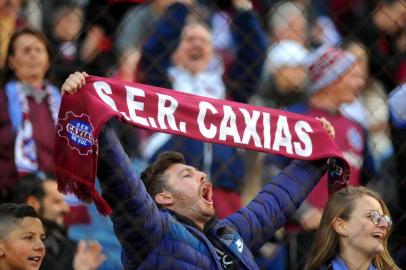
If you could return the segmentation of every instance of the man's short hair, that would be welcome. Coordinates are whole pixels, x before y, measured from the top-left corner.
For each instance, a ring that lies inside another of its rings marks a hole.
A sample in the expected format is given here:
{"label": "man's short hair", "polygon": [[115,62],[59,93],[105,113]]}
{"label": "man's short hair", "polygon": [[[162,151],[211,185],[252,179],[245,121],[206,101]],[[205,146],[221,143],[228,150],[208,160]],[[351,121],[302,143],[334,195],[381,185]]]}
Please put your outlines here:
{"label": "man's short hair", "polygon": [[144,184],[150,196],[154,199],[157,194],[164,191],[169,189],[166,182],[167,179],[165,178],[164,173],[168,168],[174,164],[179,164],[177,163],[185,164],[185,160],[183,155],[181,153],[172,151],[168,151],[160,154],[155,161],[155,162],[148,167],[142,172],[140,177]]}
{"label": "man's short hair", "polygon": [[41,179],[35,174],[28,174],[20,179],[17,183],[13,186],[11,194],[12,194],[11,199],[12,202],[19,203],[26,203],[29,196],[33,196],[34,197],[40,201],[42,201],[45,196],[45,193]]}
{"label": "man's short hair", "polygon": [[24,203],[2,203],[0,206],[0,238],[4,239],[13,228],[21,222],[23,218],[27,217],[40,218],[34,208]]}

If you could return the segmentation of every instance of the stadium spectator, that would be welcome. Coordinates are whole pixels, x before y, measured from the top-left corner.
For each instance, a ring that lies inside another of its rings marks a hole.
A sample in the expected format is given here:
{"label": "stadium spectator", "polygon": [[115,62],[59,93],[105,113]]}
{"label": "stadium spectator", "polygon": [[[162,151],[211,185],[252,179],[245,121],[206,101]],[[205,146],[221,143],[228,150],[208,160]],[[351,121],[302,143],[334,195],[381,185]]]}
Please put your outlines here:
{"label": "stadium spectator", "polygon": [[271,31],[271,38],[273,43],[277,43],[282,40],[288,40],[293,41],[299,44],[305,48],[307,47],[308,37],[307,35],[308,31],[308,21],[306,17],[305,11],[305,7],[298,1],[280,1],[272,10],[269,17],[268,25]]}
{"label": "stadium spectator", "polygon": [[353,102],[342,104],[340,109],[342,114],[356,121],[366,129],[368,133],[367,144],[374,161],[376,171],[380,173],[367,184],[367,187],[379,193],[388,206],[391,212],[396,215],[398,210],[397,179],[393,172],[395,168],[395,159],[393,158],[394,150],[390,135],[389,110],[387,99],[387,95],[381,83],[369,75],[368,66],[368,54],[364,46],[359,42],[347,40],[342,47],[354,54],[357,58],[357,65],[366,78],[365,85],[357,97]]}
{"label": "stadium spectator", "polygon": [[[370,61],[369,64],[371,75],[380,81],[384,86],[387,94],[401,82],[397,75],[400,71],[402,64],[405,60],[404,51],[404,46],[397,46],[397,41],[401,35],[404,35],[406,22],[406,0],[377,0],[375,1],[364,1],[363,5],[357,5],[357,7],[349,9],[355,11],[346,19],[342,21],[338,21],[337,24],[345,36],[351,37],[360,41],[367,49]],[[351,1],[350,5],[360,1]],[[336,11],[332,14],[340,13],[342,11]]]}
{"label": "stadium spectator", "polygon": [[[187,22],[187,17],[190,13],[190,7],[181,3],[176,3],[170,6],[156,25],[155,31],[143,47],[140,63],[144,78],[140,81],[150,84],[213,98],[221,99],[226,97],[226,88],[231,98],[240,101],[246,101],[255,91],[259,79],[266,42],[264,33],[252,10],[251,2],[244,0],[237,0],[232,2],[236,12],[231,28],[237,50],[234,64],[228,80],[233,86],[227,85],[223,82],[222,73],[217,69],[211,70],[209,66],[213,56],[212,38],[210,32],[204,24],[195,21]],[[244,173],[244,164],[241,151],[234,148],[221,145],[206,143],[192,139],[173,136],[166,134],[156,133],[149,138],[145,147],[144,157],[148,160],[153,160],[160,151],[172,150],[184,153],[186,162],[198,168],[204,168],[209,174],[214,183],[214,201],[221,203],[216,203],[216,212],[220,217],[224,217],[240,208],[242,204],[240,194],[243,183]],[[155,56],[159,54],[159,59]]]}
{"label": "stadium spectator", "polygon": [[375,192],[364,187],[350,187],[337,191],[329,200],[323,214],[315,239],[309,262],[307,264],[305,269],[309,270],[328,269],[399,269],[389,254],[387,244],[388,238],[392,223],[389,211],[384,202]]}
{"label": "stadium spectator", "polygon": [[305,61],[308,55],[308,50],[297,42],[289,40],[281,40],[272,46],[269,52],[264,66],[263,75],[263,79],[260,85],[259,94],[253,101],[258,104],[273,108],[279,108],[288,106],[301,101],[303,102],[308,98],[304,90],[308,83],[307,72],[305,64]]}
{"label": "stadium spectator", "polygon": [[[28,173],[38,173],[42,171],[53,173],[54,168],[52,155],[56,122],[61,98],[59,89],[49,81],[49,70],[54,58],[46,38],[40,31],[26,28],[17,31],[11,36],[7,55],[7,64],[0,82],[0,172],[0,189],[7,190],[22,176]],[[83,204],[73,209],[77,214],[78,219],[69,221],[73,223],[87,223],[91,220],[86,209]]]}
{"label": "stadium spectator", "polygon": [[[216,98],[222,98],[226,96],[236,101],[245,102],[255,91],[261,71],[266,41],[263,31],[252,10],[252,4],[247,0],[234,0],[233,5],[236,10],[236,14],[233,20],[232,33],[236,50],[235,63],[227,76],[231,85],[227,85],[227,94],[222,79],[223,74],[219,72],[208,70],[213,55],[212,40],[211,34],[206,25],[193,18],[192,8],[180,2],[171,5],[157,23],[153,35],[147,40],[142,49],[140,64],[142,74],[139,81],[157,86],[170,88]],[[195,85],[191,90],[190,84]],[[157,59],[157,54],[161,56]]]}
{"label": "stadium spectator", "polygon": [[0,206],[0,269],[5,270],[32,269],[39,269],[45,254],[45,247],[43,242],[45,239],[45,235],[42,223],[37,213],[32,207],[25,204],[3,203]]}
{"label": "stadium spectator", "polygon": [[140,56],[140,50],[143,44],[153,32],[155,23],[165,11],[167,7],[175,1],[173,0],[154,0],[152,1],[146,2],[131,8],[124,15],[117,29],[115,43],[115,47],[119,56],[119,65],[115,77],[122,80],[135,81],[136,75],[136,69]]}
{"label": "stadium spectator", "polygon": [[78,244],[67,236],[67,229],[64,225],[64,216],[69,213],[69,207],[64,200],[63,195],[57,190],[57,183],[54,177],[50,175],[46,176],[44,180],[40,180],[35,174],[30,174],[22,178],[14,187],[12,201],[18,203],[26,203],[35,209],[39,215],[43,223],[46,235],[45,245],[47,254],[40,269],[62,269],[85,270],[93,270],[98,268],[103,262],[105,258],[101,251],[101,247],[96,241],[80,241]]}
{"label": "stadium spectator", "polygon": [[349,40],[343,44],[342,48],[354,54],[357,58],[359,69],[363,72],[365,79],[365,85],[357,98],[351,103],[342,104],[341,109],[343,114],[363,125],[368,131],[368,145],[374,157],[376,168],[378,169],[382,168],[382,163],[388,160],[393,153],[393,147],[388,135],[389,131],[389,109],[387,101],[387,96],[381,83],[375,79],[369,76],[369,70],[368,66],[369,60],[369,56],[365,47],[357,41]]}
{"label": "stadium spectator", "polygon": [[307,83],[307,75],[305,66],[305,62],[308,52],[307,47],[308,39],[307,30],[309,23],[305,14],[305,8],[300,3],[292,1],[283,1],[275,5],[270,14],[268,20],[268,24],[271,31],[270,36],[271,44],[268,49],[267,56],[262,71],[261,81],[258,91],[258,95],[254,96],[251,102],[256,104],[273,108],[280,108],[306,99],[306,95],[303,90]]}
{"label": "stadium spectator", "polygon": [[62,85],[66,77],[83,64],[80,58],[80,44],[79,40],[80,32],[82,29],[84,14],[80,6],[72,4],[60,4],[54,11],[52,18],[52,24],[50,27],[50,41],[55,51],[55,55],[52,67],[53,78],[57,85]]}
{"label": "stadium spectator", "polygon": [[2,77],[0,95],[0,172],[0,188],[8,188],[22,175],[39,170],[53,172],[52,152],[55,127],[60,101],[60,92],[58,88],[50,83],[47,78],[49,69],[52,62],[52,54],[45,37],[40,32],[27,28],[12,33],[7,54],[7,64]]}
{"label": "stadium spectator", "polygon": [[[351,167],[350,184],[356,186],[364,184],[375,176],[375,170],[372,157],[367,150],[366,143],[367,139],[366,132],[361,125],[340,113],[340,104],[354,101],[365,82],[365,78],[356,63],[356,57],[351,53],[331,47],[323,46],[310,55],[307,60],[307,64],[310,83],[306,90],[310,96],[307,102],[293,105],[287,108],[290,111],[315,117],[321,116],[327,119],[336,129],[335,141]],[[293,223],[287,228],[297,236],[298,251],[297,258],[304,259],[303,251],[308,249],[313,240],[313,232],[319,225],[323,209],[328,200],[327,177],[325,175],[309,195],[294,216],[300,227],[296,228]],[[268,156],[265,161],[264,176],[272,174],[285,166],[289,160],[280,157]]]}

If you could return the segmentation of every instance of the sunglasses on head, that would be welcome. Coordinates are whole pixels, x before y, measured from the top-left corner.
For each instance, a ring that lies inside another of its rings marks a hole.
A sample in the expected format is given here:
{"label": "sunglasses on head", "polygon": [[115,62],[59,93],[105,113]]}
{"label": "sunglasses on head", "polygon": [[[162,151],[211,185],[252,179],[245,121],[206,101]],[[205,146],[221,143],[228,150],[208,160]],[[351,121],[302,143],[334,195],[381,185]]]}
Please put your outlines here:
{"label": "sunglasses on head", "polygon": [[367,213],[367,215],[375,225],[382,226],[386,225],[388,229],[390,229],[392,225],[392,219],[387,215],[380,215],[378,211],[374,210],[368,210]]}

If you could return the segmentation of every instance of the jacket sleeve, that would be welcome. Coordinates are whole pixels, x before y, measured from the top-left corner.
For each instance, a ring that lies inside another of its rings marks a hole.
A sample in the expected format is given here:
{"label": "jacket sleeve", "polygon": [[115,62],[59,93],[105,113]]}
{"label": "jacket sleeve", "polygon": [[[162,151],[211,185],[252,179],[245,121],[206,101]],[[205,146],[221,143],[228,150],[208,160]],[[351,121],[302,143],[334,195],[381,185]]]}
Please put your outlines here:
{"label": "jacket sleeve", "polygon": [[115,133],[107,124],[100,134],[99,139],[99,152],[98,177],[101,184],[103,196],[112,208],[112,212],[111,219],[113,223],[115,233],[123,248],[123,259],[126,265],[135,265],[144,258],[159,241],[164,233],[165,227],[165,219],[152,199],[147,192],[142,180],[137,176],[131,166],[130,160],[124,151]]}
{"label": "jacket sleeve", "polygon": [[178,45],[182,30],[185,24],[187,16],[189,12],[186,5],[180,3],[176,3],[170,6],[169,6],[165,14],[157,21],[154,32],[147,40],[142,49],[142,55],[140,61],[140,74],[138,80],[141,82],[161,87],[171,88],[171,84],[167,75],[167,70],[170,65],[170,57]]}
{"label": "jacket sleeve", "polygon": [[235,101],[239,102],[246,103],[255,92],[258,86],[262,72],[262,68],[266,53],[267,45],[267,38],[254,12],[250,11],[242,11],[237,14],[233,21],[232,28],[232,34],[236,49],[235,63],[234,64],[229,72],[227,80],[227,88],[229,96]]}
{"label": "jacket sleeve", "polygon": [[294,160],[284,169],[269,182],[248,205],[225,219],[225,222],[230,222],[242,237],[245,243],[254,251],[258,248],[274,234],[276,230],[283,226],[289,218],[301,204],[326,171],[327,167],[326,160],[312,161],[314,162]]}

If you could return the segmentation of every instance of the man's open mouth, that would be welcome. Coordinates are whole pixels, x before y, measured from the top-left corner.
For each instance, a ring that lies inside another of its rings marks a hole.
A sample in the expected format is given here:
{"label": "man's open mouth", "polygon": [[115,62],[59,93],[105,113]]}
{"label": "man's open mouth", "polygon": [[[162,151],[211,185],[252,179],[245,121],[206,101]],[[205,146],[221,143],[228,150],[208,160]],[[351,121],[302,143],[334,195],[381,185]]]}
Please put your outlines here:
{"label": "man's open mouth", "polygon": [[208,204],[212,205],[213,203],[213,198],[212,200],[213,195],[212,186],[211,184],[204,184],[203,189],[202,187],[201,195],[204,201]]}

